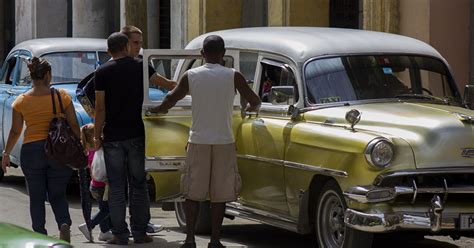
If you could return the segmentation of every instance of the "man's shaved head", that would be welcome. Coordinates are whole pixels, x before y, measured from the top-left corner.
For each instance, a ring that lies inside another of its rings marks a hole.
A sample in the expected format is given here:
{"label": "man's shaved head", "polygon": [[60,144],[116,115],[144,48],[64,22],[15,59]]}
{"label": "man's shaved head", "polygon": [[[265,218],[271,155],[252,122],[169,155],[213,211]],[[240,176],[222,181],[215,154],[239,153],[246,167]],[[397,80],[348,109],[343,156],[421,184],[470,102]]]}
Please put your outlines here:
{"label": "man's shaved head", "polygon": [[213,55],[217,55],[225,52],[225,46],[224,41],[220,36],[216,35],[210,35],[205,38],[203,44],[203,50],[206,54]]}

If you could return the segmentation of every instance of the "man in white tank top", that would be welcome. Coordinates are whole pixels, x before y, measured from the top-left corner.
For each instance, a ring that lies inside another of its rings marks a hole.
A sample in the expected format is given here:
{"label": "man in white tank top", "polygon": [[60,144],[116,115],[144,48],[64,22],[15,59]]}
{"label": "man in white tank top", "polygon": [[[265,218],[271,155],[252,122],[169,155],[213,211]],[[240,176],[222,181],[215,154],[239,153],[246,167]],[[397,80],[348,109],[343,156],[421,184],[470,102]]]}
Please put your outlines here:
{"label": "man in white tank top", "polygon": [[261,102],[258,96],[251,90],[242,74],[234,69],[223,67],[225,50],[223,39],[219,36],[211,35],[204,40],[201,52],[206,62],[203,66],[189,70],[180,79],[176,88],[168,94],[161,105],[149,110],[152,112],[165,113],[189,92],[192,97],[192,123],[188,143],[186,165],[182,176],[181,186],[185,200],[185,208],[187,232],[186,242],[180,247],[189,248],[195,248],[194,228],[199,209],[199,202],[205,201],[210,197],[211,205],[212,234],[208,248],[217,248],[224,247],[220,242],[220,235],[226,202],[235,201],[240,187],[240,178],[237,167],[237,163],[235,142],[232,130],[233,103],[236,90],[240,93],[243,98],[249,102],[246,111],[256,111],[259,107]]}

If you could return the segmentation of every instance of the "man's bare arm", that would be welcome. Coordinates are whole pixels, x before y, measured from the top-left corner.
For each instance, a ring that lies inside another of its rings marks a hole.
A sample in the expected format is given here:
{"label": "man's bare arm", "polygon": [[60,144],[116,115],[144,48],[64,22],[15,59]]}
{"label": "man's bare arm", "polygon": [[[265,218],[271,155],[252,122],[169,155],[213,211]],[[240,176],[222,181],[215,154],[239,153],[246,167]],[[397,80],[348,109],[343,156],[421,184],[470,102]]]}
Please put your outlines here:
{"label": "man's bare arm", "polygon": [[243,98],[247,101],[249,102],[250,106],[247,107],[246,110],[252,112],[258,110],[260,106],[261,102],[260,98],[254,93],[252,89],[248,86],[244,77],[241,73],[236,71],[234,77],[234,83],[235,87]]}
{"label": "man's bare arm", "polygon": [[161,105],[153,108],[149,109],[150,112],[155,113],[167,113],[169,109],[173,107],[177,102],[178,101],[185,97],[189,90],[188,77],[187,73],[184,73],[177,85],[172,91],[167,94],[164,100]]}
{"label": "man's bare arm", "polygon": [[157,73],[155,73],[151,76],[150,81],[150,83],[154,85],[159,86],[168,90],[171,90],[175,88],[177,84],[176,81],[170,80],[165,77],[164,77]]}

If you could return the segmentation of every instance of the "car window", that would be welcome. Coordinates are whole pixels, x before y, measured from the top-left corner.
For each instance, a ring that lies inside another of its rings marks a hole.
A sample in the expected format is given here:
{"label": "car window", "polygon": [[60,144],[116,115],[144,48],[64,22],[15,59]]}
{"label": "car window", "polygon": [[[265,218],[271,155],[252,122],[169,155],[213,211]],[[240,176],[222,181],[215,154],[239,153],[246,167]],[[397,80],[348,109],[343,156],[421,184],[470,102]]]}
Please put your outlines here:
{"label": "car window", "polygon": [[28,61],[25,59],[21,58],[19,59],[20,63],[20,71],[18,83],[17,85],[20,86],[25,86],[30,84],[31,83],[31,79],[28,67]]}
{"label": "car window", "polygon": [[253,84],[254,82],[255,75],[258,57],[258,54],[253,52],[241,52],[240,55],[240,71],[244,76],[247,81],[248,84]]}
{"label": "car window", "polygon": [[111,56],[106,52],[98,52],[99,60],[99,64],[101,65],[105,63],[111,59]]}
{"label": "car window", "polygon": [[384,55],[370,56],[353,56],[337,57],[314,60],[307,64],[304,71],[306,87],[310,104],[320,104],[324,103],[374,99],[396,98],[409,95],[424,95],[428,97],[436,97],[446,99],[454,103],[460,103],[460,99],[448,70],[443,62],[433,58],[417,56],[396,55],[382,56]]}
{"label": "car window", "polygon": [[16,64],[17,58],[15,55],[7,60],[3,66],[4,71],[2,73],[2,77],[0,81],[0,83],[5,84],[12,84],[14,75],[14,69]]}
{"label": "car window", "polygon": [[259,95],[263,102],[270,103],[273,105],[290,105],[296,103],[298,100],[298,91],[296,81],[293,72],[289,68],[284,66],[283,64],[279,65],[269,64],[262,61],[262,71],[260,80],[260,84]]}
{"label": "car window", "polygon": [[[99,63],[95,50],[90,52],[73,52],[55,53],[44,55],[43,58],[47,60],[51,64],[52,72],[52,83],[63,83],[78,82],[84,78],[89,74],[95,70]],[[107,57],[102,53],[100,59],[105,60]]]}

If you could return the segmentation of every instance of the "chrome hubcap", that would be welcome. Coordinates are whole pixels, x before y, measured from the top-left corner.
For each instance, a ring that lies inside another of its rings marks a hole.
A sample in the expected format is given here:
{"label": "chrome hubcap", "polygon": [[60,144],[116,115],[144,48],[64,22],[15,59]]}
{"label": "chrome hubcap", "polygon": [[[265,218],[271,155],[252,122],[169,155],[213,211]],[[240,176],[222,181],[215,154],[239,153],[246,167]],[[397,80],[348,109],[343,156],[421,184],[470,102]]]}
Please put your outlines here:
{"label": "chrome hubcap", "polygon": [[344,222],[344,209],[341,202],[339,198],[336,194],[328,191],[326,195],[323,199],[323,204],[320,218],[320,228],[321,228],[320,232],[323,239],[322,242],[326,244],[327,247],[342,247],[344,240],[345,225]]}

